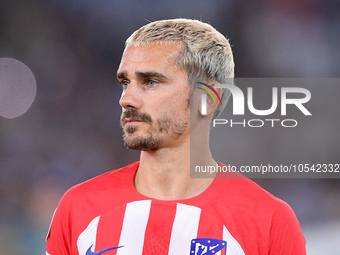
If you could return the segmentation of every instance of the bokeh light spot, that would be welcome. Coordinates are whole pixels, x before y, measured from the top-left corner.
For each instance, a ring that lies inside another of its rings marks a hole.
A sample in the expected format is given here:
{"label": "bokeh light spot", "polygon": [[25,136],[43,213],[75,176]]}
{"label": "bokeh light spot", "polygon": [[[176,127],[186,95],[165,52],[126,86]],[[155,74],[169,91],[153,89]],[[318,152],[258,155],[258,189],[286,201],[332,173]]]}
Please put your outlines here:
{"label": "bokeh light spot", "polygon": [[19,61],[11,58],[0,58],[0,116],[4,117],[9,119],[18,117],[24,114],[29,108],[32,104],[35,98],[37,89],[35,77],[31,71],[26,65]]}

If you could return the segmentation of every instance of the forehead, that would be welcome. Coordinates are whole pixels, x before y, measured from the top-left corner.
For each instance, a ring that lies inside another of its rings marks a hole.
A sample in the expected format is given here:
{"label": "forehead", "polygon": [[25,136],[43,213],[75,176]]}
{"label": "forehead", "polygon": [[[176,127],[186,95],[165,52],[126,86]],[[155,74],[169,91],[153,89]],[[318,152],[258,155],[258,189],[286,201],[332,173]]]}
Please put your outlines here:
{"label": "forehead", "polygon": [[181,44],[177,43],[162,44],[160,43],[151,43],[144,46],[127,46],[124,51],[119,68],[118,73],[121,72],[149,71],[149,69],[156,70],[172,70],[179,69],[175,64],[181,50]]}

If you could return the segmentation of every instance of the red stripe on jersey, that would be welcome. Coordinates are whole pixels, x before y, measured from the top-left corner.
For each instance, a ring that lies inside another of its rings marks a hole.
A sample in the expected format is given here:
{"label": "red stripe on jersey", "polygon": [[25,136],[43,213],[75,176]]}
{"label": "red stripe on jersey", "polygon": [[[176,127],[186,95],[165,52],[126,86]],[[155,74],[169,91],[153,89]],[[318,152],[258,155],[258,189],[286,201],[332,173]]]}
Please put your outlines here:
{"label": "red stripe on jersey", "polygon": [[202,211],[202,213],[200,219],[198,231],[197,236],[197,238],[205,238],[222,240],[223,238],[223,225],[217,218],[212,215],[211,215],[205,211]]}
{"label": "red stripe on jersey", "polygon": [[[102,215],[98,225],[96,242],[95,251],[101,251],[101,250],[113,247],[118,247],[120,238],[121,231],[116,231],[122,229],[122,227],[125,211],[126,205],[120,207],[109,213]],[[104,255],[116,255],[117,250],[106,251]]]}
{"label": "red stripe on jersey", "polygon": [[172,227],[174,220],[176,212],[176,203],[171,203],[172,205],[166,207],[166,210],[164,210],[164,203],[160,205],[156,202],[151,203],[151,207],[148,224],[147,225],[145,235],[143,251],[143,255],[168,254],[169,244],[171,235]]}

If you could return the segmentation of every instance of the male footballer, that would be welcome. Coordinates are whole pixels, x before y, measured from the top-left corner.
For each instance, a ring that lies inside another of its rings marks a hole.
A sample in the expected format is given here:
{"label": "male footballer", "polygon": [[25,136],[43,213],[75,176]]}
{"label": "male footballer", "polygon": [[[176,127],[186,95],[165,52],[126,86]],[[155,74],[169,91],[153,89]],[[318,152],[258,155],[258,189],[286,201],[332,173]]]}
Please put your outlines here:
{"label": "male footballer", "polygon": [[122,94],[119,102],[122,107],[121,123],[124,142],[127,148],[141,151],[140,160],[122,168],[101,175],[71,188],[62,198],[55,213],[47,240],[47,254],[52,255],[206,255],[305,255],[305,241],[295,214],[287,204],[269,193],[247,178],[190,178],[190,161],[203,165],[225,165],[214,161],[209,148],[209,137],[210,123],[223,109],[229,97],[227,90],[215,89],[223,103],[216,106],[211,98],[206,101],[206,112],[202,115],[201,104],[202,86],[213,86],[218,83],[223,84],[234,77],[234,65],[232,53],[228,40],[211,26],[200,21],[187,19],[175,19],[152,22],[137,30],[127,39],[125,49],[117,73],[117,77],[122,87]]}

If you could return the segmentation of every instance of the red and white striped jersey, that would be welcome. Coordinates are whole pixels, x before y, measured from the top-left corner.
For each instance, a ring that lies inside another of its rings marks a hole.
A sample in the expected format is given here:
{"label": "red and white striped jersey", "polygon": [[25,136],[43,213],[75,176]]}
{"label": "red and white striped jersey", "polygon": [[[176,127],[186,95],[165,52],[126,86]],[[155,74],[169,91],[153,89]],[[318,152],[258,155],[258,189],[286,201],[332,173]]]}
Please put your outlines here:
{"label": "red and white striped jersey", "polygon": [[240,255],[244,254],[255,255],[271,254],[298,255],[306,254],[305,247],[305,241],[298,222],[291,208],[285,203],[264,190],[252,181],[245,178],[216,178],[210,186],[201,194],[190,199],[165,201],[148,198],[138,193],[134,186],[133,179],[139,163],[137,162],[123,168],[109,172],[71,188],[62,198],[53,218],[50,232],[47,238],[47,254],[54,255],[150,255]]}

